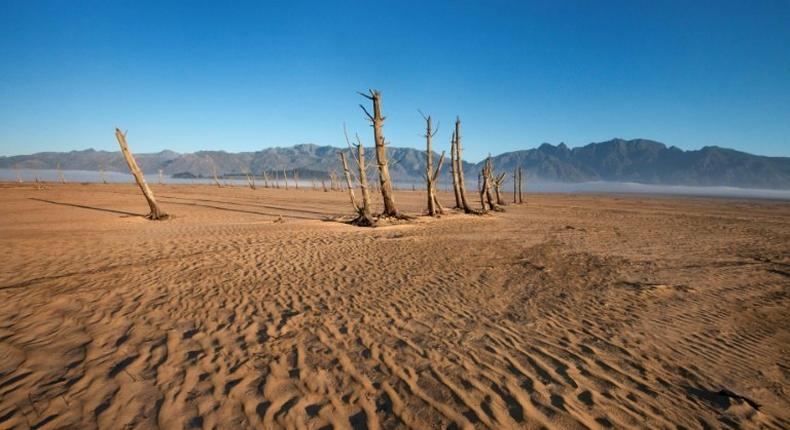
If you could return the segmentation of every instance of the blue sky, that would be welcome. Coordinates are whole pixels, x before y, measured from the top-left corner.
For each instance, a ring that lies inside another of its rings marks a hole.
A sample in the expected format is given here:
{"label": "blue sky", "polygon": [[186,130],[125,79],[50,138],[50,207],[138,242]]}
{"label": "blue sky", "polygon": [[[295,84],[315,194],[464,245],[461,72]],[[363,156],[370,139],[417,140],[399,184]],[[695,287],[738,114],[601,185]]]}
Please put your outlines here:
{"label": "blue sky", "polygon": [[450,123],[460,114],[464,128],[465,159],[476,160],[487,154],[564,142],[571,147],[612,138],[649,138],[690,150],[713,144],[765,155],[790,155],[790,1],[473,1],[284,2],[8,1],[0,2],[0,155],[90,148],[117,150],[112,127],[128,129],[133,152],[216,150],[235,152],[306,143],[343,145],[342,122],[372,144],[371,132],[357,104],[367,102],[355,92],[373,87],[382,90],[386,138],[395,146],[423,147],[420,108],[440,122],[437,150],[449,145]]}

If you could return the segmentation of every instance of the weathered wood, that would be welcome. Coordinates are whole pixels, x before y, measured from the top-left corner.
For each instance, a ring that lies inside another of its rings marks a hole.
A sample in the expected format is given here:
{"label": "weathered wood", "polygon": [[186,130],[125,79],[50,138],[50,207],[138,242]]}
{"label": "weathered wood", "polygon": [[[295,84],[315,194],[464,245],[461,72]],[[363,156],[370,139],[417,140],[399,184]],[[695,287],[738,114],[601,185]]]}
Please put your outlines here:
{"label": "weathered wood", "polygon": [[339,153],[341,159],[345,177],[349,194],[350,200],[355,212],[359,212],[359,206],[357,203],[354,191],[353,185],[352,178],[345,155],[341,150]]}
{"label": "weathered wood", "polygon": [[[433,167],[432,137],[437,133],[433,129],[431,116],[422,115],[426,122],[426,133],[424,136],[426,139],[426,171],[425,175],[427,190],[427,203],[428,207],[427,211],[429,216],[437,216],[443,212],[443,208],[438,203],[436,192],[436,183],[438,171],[434,174]],[[441,161],[438,167],[441,168]]]}
{"label": "weathered wood", "polygon": [[461,122],[458,116],[455,123],[455,136],[456,158],[457,165],[458,183],[460,198],[463,210],[467,213],[472,213],[474,212],[467,201],[466,194],[464,174],[463,169],[461,137]]}
{"label": "weathered wood", "polygon": [[382,215],[390,217],[405,218],[397,209],[394,199],[393,187],[389,171],[387,153],[382,129],[385,118],[381,113],[381,93],[376,90],[369,90],[369,94],[359,93],[373,102],[373,112],[372,116],[361,104],[360,106],[373,124],[374,134],[374,140],[379,177],[380,187],[384,207]]}
{"label": "weathered wood", "polygon": [[458,171],[456,155],[456,144],[455,131],[453,131],[451,141],[451,167],[452,183],[455,199],[455,209],[462,209],[462,205],[460,196],[458,180]]}
{"label": "weathered wood", "polygon": [[493,182],[497,204],[501,206],[505,206],[506,204],[503,199],[500,191],[502,186],[503,186],[506,175],[506,172],[502,172],[494,178]]}
{"label": "weathered wood", "polygon": [[160,220],[168,218],[168,214],[160,209],[152,192],[146,182],[142,172],[139,168],[133,156],[128,147],[125,134],[120,129],[116,128],[115,134],[120,146],[123,155],[137,184],[140,188],[149,205],[150,211],[146,218],[153,220]]}

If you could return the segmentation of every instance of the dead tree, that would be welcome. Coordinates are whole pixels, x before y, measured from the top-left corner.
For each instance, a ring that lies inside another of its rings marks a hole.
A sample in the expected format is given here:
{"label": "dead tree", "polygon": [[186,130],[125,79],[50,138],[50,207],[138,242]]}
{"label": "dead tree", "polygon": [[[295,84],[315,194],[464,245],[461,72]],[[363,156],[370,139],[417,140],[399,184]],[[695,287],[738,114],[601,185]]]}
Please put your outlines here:
{"label": "dead tree", "polygon": [[216,166],[212,159],[212,169],[213,177],[214,181],[217,186],[217,187],[221,188],[222,186],[218,178]]}
{"label": "dead tree", "polygon": [[516,204],[517,202],[518,180],[519,176],[518,175],[518,167],[514,167],[513,178],[513,203]]}
{"label": "dead tree", "polygon": [[381,93],[376,90],[369,90],[369,94],[358,93],[373,102],[373,114],[371,115],[362,104],[360,106],[371,122],[374,130],[374,140],[379,177],[380,187],[384,208],[382,214],[383,216],[399,218],[405,218],[398,210],[395,204],[391,179],[389,171],[387,154],[385,144],[385,140],[382,129],[385,118],[381,112]]}
{"label": "dead tree", "polygon": [[295,189],[299,189],[299,181],[298,170],[295,169],[291,171],[294,178],[294,185]]}
{"label": "dead tree", "polygon": [[243,166],[241,166],[242,174],[243,172],[245,176],[249,187],[254,190],[256,189],[254,174],[250,169],[247,169]]}
{"label": "dead tree", "polygon": [[14,170],[16,175],[16,180],[18,183],[22,183],[23,181],[20,175],[19,170],[17,166],[14,166]]}
{"label": "dead tree", "polygon": [[60,182],[63,184],[67,183],[66,182],[62,169],[60,167],[60,163],[58,162],[56,167]]}
{"label": "dead tree", "polygon": [[518,169],[518,203],[521,204],[523,203],[522,191],[523,173],[522,169],[520,166]]}
{"label": "dead tree", "polygon": [[[360,138],[356,135],[357,144],[355,155],[344,125],[344,134],[351,153],[354,158],[358,168],[358,176],[362,198],[362,205],[356,205],[357,217],[351,223],[358,226],[369,227],[375,226],[376,222],[372,215],[371,208],[371,197],[368,184],[365,154],[365,150]],[[353,200],[353,189],[345,158],[343,158],[343,163],[346,173],[349,190]]]}
{"label": "dead tree", "polygon": [[115,133],[123,155],[137,184],[140,188],[149,205],[150,213],[145,217],[152,220],[160,220],[165,219],[169,216],[159,208],[154,196],[147,184],[144,177],[127,145],[125,133],[121,132],[117,127]]}
{"label": "dead tree", "polygon": [[503,186],[506,175],[505,171],[494,177],[493,183],[496,199],[497,204],[501,206],[505,206],[506,204],[503,199],[501,193],[501,187]]}
{"label": "dead tree", "polygon": [[454,131],[455,141],[456,158],[457,168],[456,167],[457,175],[457,181],[460,197],[462,207],[465,213],[474,213],[474,210],[470,207],[466,197],[462,157],[461,134],[461,125],[460,118],[457,117],[455,125],[455,133]]}
{"label": "dead tree", "polygon": [[[494,185],[496,180],[493,175],[493,166],[490,154],[484,163],[484,167],[482,173],[482,184],[479,191],[482,209],[482,213],[486,213],[489,209],[491,210],[500,212],[505,210],[495,200],[491,189]],[[499,194],[497,190],[497,198]]]}
{"label": "dead tree", "polygon": [[433,130],[432,123],[432,117],[426,116],[420,112],[426,122],[426,133],[424,136],[426,139],[426,170],[425,175],[427,190],[428,216],[436,216],[443,213],[443,208],[438,201],[436,189],[437,185],[437,180],[444,158],[444,152],[442,152],[438,165],[434,172],[433,162],[432,139],[439,130]]}
{"label": "dead tree", "polygon": [[284,167],[283,169],[284,183],[284,187],[287,191],[288,187],[288,179],[287,175],[286,170]]}
{"label": "dead tree", "polygon": [[264,170],[262,171],[264,182],[264,188],[269,188],[269,184],[267,172]]}
{"label": "dead tree", "polygon": [[453,131],[451,141],[451,167],[452,183],[455,199],[455,209],[461,209],[462,205],[458,185],[458,165],[456,159],[456,144],[455,131]]}
{"label": "dead tree", "polygon": [[352,183],[352,177],[346,160],[345,155],[342,151],[339,151],[339,155],[341,159],[342,164],[347,185],[350,199],[352,206],[356,212],[359,212],[359,206],[357,203]]}
{"label": "dead tree", "polygon": [[274,173],[275,173],[274,186],[274,187],[278,189],[280,188],[278,172],[275,168]]}
{"label": "dead tree", "polygon": [[[486,198],[488,182],[488,163],[486,162],[481,173],[479,174],[478,179],[479,182],[478,187],[478,191],[480,200],[481,208],[481,213],[484,214],[488,212],[487,203],[487,198]],[[480,182],[482,178],[482,183]]]}

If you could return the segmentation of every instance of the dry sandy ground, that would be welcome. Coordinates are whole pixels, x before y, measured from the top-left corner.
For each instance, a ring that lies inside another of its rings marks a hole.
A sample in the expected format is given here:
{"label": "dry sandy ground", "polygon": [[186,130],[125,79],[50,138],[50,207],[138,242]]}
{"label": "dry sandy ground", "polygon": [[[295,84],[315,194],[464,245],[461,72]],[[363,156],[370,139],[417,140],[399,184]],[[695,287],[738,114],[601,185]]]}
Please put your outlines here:
{"label": "dry sandy ground", "polygon": [[[790,298],[790,204],[778,202],[602,196],[528,195],[528,203],[486,218],[457,214],[375,229],[356,228],[321,218],[349,212],[345,193],[300,190],[256,190],[202,186],[153,186],[164,208],[176,218],[163,222],[144,221],[145,202],[134,185],[49,185],[46,190],[6,183],[0,189],[0,428],[505,428],[790,428]],[[407,213],[423,208],[423,193],[403,191],[395,196]]]}

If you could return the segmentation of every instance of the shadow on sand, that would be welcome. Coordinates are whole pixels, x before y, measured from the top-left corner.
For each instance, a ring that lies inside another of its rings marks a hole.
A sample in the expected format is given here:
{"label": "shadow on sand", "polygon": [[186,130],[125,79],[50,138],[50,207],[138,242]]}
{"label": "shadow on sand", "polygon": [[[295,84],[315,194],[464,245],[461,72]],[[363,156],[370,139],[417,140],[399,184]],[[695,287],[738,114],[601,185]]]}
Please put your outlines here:
{"label": "shadow on sand", "polygon": [[31,200],[53,204],[73,207],[93,210],[112,213],[130,216],[145,217],[145,214],[135,213],[112,209],[94,207],[90,206],[68,203],[62,202],[58,202],[44,199],[36,198],[30,198]]}

